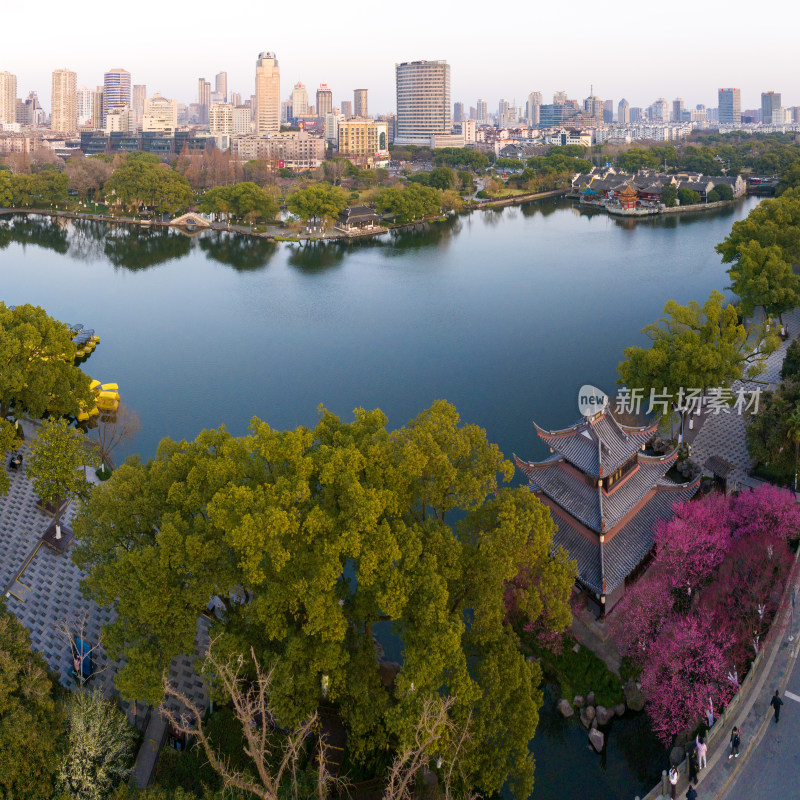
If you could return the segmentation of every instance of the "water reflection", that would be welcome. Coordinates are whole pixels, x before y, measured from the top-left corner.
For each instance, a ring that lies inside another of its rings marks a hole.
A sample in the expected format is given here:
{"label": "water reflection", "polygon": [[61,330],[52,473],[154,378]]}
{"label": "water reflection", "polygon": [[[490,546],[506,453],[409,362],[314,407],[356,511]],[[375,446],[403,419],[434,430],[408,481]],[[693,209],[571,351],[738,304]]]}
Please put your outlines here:
{"label": "water reflection", "polygon": [[131,226],[115,226],[104,230],[104,254],[115,267],[119,267],[132,271],[139,271],[148,269],[174,259],[182,258],[188,255],[192,248],[192,241],[188,238],[167,229],[142,228]]}
{"label": "water reflection", "polygon": [[199,247],[210,258],[218,262],[232,267],[238,271],[257,271],[266,267],[269,261],[277,250],[277,244],[267,239],[220,232],[205,233],[199,240]]}
{"label": "water reflection", "polygon": [[10,244],[34,245],[63,254],[67,253],[69,246],[68,226],[61,219],[34,215],[14,215],[10,217],[4,217],[0,223],[0,249],[6,249]]}
{"label": "water reflection", "polygon": [[443,221],[432,223],[421,223],[409,229],[405,229],[392,233],[390,238],[380,240],[386,248],[389,255],[401,255],[409,249],[417,249],[429,247],[441,247],[448,244],[462,229],[463,223],[460,217],[452,216]]}
{"label": "water reflection", "polygon": [[347,248],[333,242],[300,242],[292,245],[290,254],[288,258],[288,263],[306,273],[320,273],[341,265],[347,252]]}

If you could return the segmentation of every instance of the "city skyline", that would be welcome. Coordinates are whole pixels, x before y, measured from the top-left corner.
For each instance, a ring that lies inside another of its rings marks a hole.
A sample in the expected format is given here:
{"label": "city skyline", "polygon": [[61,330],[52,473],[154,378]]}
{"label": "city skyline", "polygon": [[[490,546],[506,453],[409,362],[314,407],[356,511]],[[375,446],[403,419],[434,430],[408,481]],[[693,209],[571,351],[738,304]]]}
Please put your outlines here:
{"label": "city skyline", "polygon": [[[13,36],[4,47],[0,69],[17,75],[18,97],[36,91],[44,108],[51,108],[52,71],[64,67],[77,73],[77,85],[101,85],[104,73],[118,66],[130,72],[132,83],[147,85],[150,96],[157,92],[186,104],[197,101],[197,79],[212,81],[219,72],[227,72],[227,93],[238,92],[246,99],[254,92],[253,63],[261,51],[274,51],[281,65],[281,99],[288,97],[294,84],[301,81],[314,92],[321,82],[331,88],[335,107],[350,99],[355,88],[368,88],[372,114],[392,112],[395,108],[395,63],[419,60],[446,60],[452,69],[451,100],[464,102],[467,108],[483,97],[491,109],[501,97],[523,106],[530,91],[541,91],[545,98],[562,89],[572,98],[581,100],[590,94],[590,84],[600,98],[618,101],[624,96],[632,106],[648,106],[659,97],[684,99],[688,108],[700,103],[714,108],[720,87],[740,87],[742,108],[760,108],[761,92],[781,92],[786,106],[800,104],[800,79],[791,62],[790,25],[771,34],[768,45],[748,42],[749,53],[734,44],[753,23],[742,13],[729,12],[722,18],[708,10],[680,2],[666,20],[652,18],[653,31],[643,27],[646,12],[629,21],[615,20],[614,33],[603,43],[604,59],[567,59],[567,54],[598,49],[598,31],[588,23],[578,32],[570,30],[568,47],[558,37],[539,35],[530,47],[509,48],[505,34],[475,42],[475,19],[466,13],[464,20],[449,19],[446,11],[411,0],[393,24],[391,40],[363,34],[371,18],[370,5],[355,3],[354,18],[364,18],[364,26],[330,20],[319,32],[312,26],[284,28],[277,34],[266,9],[254,9],[246,27],[225,20],[230,36],[220,38],[215,3],[198,0],[191,16],[148,0],[110,38],[102,35],[103,18],[64,18],[54,0],[42,0],[34,44],[24,36]],[[559,9],[523,9],[515,20],[515,30],[523,30],[528,17],[530,30],[564,29]],[[662,37],[665,47],[660,58],[631,65],[636,41],[645,35]],[[28,28],[24,9],[13,7],[3,13],[8,30]],[[591,5],[579,0],[574,18],[587,17]],[[94,42],[91,48],[74,46],[84,36]],[[310,14],[323,13],[322,4],[312,0]],[[158,15],[159,25],[153,28],[151,13]],[[686,14],[692,15],[687,32]],[[673,55],[666,60],[672,43]]]}

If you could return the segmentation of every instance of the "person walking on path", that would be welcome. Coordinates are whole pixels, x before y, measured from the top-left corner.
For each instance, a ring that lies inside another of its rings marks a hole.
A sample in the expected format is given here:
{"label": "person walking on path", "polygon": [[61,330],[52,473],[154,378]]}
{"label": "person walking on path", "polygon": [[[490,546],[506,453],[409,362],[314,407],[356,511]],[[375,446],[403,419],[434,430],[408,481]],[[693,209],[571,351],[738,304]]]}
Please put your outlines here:
{"label": "person walking on path", "polygon": [[781,707],[783,704],[783,702],[779,696],[779,692],[780,691],[776,690],[770,704],[774,709],[774,719],[775,723],[779,723],[780,711]]}
{"label": "person walking on path", "polygon": [[731,732],[730,741],[730,745],[731,751],[728,758],[738,758],[739,754],[740,740],[740,735],[738,727],[734,726]]}
{"label": "person walking on path", "polygon": [[698,758],[698,764],[700,770],[707,766],[707,745],[703,739],[702,740],[699,735],[696,738],[696,746]]}
{"label": "person walking on path", "polygon": [[686,795],[687,800],[697,800],[698,795],[696,790],[691,782],[687,790]]}
{"label": "person walking on path", "polygon": [[669,779],[671,790],[671,800],[676,800],[676,788],[678,780],[678,772],[675,766],[671,766],[669,773]]}
{"label": "person walking on path", "polygon": [[697,747],[691,749],[688,755],[688,762],[689,780],[690,784],[696,783],[698,779],[698,758]]}

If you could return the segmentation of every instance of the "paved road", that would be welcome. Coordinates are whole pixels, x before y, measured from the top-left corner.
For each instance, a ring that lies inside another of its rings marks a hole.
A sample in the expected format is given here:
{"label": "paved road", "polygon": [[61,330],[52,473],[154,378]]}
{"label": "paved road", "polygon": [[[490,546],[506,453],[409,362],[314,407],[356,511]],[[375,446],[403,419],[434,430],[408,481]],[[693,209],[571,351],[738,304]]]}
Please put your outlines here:
{"label": "paved road", "polygon": [[779,723],[774,723],[771,708],[762,739],[756,744],[735,780],[724,796],[724,800],[739,800],[796,798],[800,795],[800,668],[795,657],[785,692],[781,696],[784,702]]}

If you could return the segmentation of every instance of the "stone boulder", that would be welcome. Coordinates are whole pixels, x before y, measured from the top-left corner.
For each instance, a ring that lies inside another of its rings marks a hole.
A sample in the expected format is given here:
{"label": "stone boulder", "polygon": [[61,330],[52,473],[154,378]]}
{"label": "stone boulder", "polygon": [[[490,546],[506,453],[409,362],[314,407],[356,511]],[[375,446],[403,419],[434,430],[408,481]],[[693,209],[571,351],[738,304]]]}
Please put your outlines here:
{"label": "stone boulder", "polygon": [[625,685],[624,689],[625,701],[628,708],[634,711],[641,711],[644,707],[644,698],[640,689],[631,677]]}
{"label": "stone boulder", "polygon": [[596,719],[599,726],[604,726],[608,724],[614,715],[613,709],[608,709],[603,706],[599,705],[596,708]]}
{"label": "stone boulder", "polygon": [[585,704],[585,698],[581,695],[576,695],[573,701],[573,705],[578,708],[583,708]]}
{"label": "stone boulder", "polygon": [[616,716],[621,717],[626,713],[626,707],[624,702],[617,704],[614,708],[614,712]]}
{"label": "stone boulder", "polygon": [[596,729],[591,729],[588,734],[589,742],[593,748],[597,753],[601,752],[604,746],[604,734],[600,731]]}
{"label": "stone boulder", "polygon": [[585,728],[589,728],[595,716],[594,708],[590,707],[585,707],[580,710],[580,719]]}
{"label": "stone boulder", "polygon": [[576,642],[576,644],[572,647],[572,651],[574,654],[578,654],[580,652],[581,646],[580,644]]}
{"label": "stone boulder", "polygon": [[671,749],[670,754],[670,765],[679,765],[683,761],[685,756],[684,750],[681,746],[676,746]]}
{"label": "stone boulder", "polygon": [[586,700],[586,704],[589,706],[594,706],[595,704],[595,693],[591,690],[587,695]]}
{"label": "stone boulder", "polygon": [[574,715],[574,711],[571,705],[567,699],[561,698],[557,704],[557,708],[564,718],[569,718]]}

